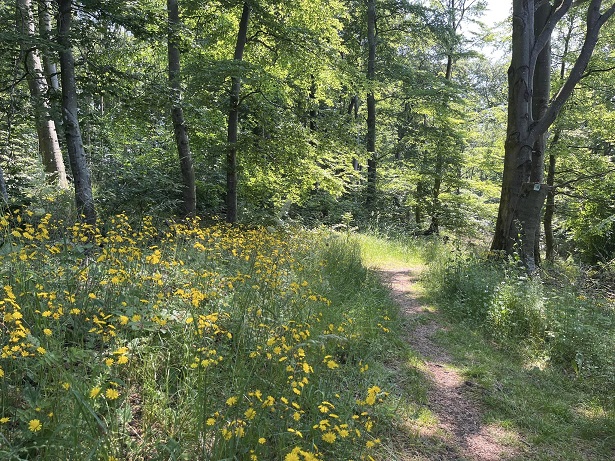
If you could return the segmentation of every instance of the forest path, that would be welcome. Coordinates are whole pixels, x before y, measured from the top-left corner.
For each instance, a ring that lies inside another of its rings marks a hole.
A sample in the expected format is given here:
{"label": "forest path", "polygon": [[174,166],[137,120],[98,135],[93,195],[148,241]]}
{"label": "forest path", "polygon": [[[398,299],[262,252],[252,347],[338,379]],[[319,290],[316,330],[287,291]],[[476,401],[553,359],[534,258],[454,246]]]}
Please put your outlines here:
{"label": "forest path", "polygon": [[502,428],[484,424],[480,408],[472,394],[473,383],[464,379],[452,365],[453,359],[446,350],[434,342],[434,336],[437,332],[445,329],[444,323],[437,312],[422,302],[417,280],[424,267],[415,266],[402,268],[377,270],[383,280],[390,288],[392,297],[399,306],[408,326],[405,339],[413,350],[419,354],[424,365],[421,369],[430,383],[427,392],[427,408],[435,418],[435,422],[424,424],[408,420],[409,431],[418,439],[409,444],[413,447],[408,454],[396,452],[394,459],[413,461],[426,460],[453,461],[503,461],[512,457],[514,453],[510,446],[501,442],[509,436]]}

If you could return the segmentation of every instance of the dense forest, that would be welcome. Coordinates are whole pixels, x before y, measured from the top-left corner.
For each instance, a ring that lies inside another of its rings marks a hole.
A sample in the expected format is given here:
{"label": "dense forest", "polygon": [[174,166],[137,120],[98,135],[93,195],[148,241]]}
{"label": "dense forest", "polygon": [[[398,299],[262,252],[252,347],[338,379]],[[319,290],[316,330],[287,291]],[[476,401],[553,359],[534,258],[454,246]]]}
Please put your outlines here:
{"label": "dense forest", "polygon": [[[430,271],[425,285],[432,300],[458,309],[448,315],[479,323],[512,341],[525,340],[562,370],[612,385],[614,379],[612,302],[615,290],[615,2],[598,0],[514,0],[497,5],[511,14],[500,24],[486,24],[486,0],[166,0],[1,0],[0,7],[0,271],[2,275],[0,391],[0,454],[8,459],[174,459],[383,459],[376,421],[390,418],[378,358],[388,355],[399,320],[394,306],[374,301],[383,288],[361,265],[359,233],[419,246]],[[213,382],[226,382],[228,388],[209,390]],[[348,399],[336,385],[352,389]],[[254,375],[271,376],[254,384]]]}
{"label": "dense forest", "polygon": [[[430,2],[393,1],[351,2],[339,1],[311,2],[109,2],[2,2],[1,162],[4,198],[14,205],[44,200],[59,201],[64,189],[74,190],[77,198],[70,214],[92,223],[121,210],[134,214],[219,216],[230,222],[337,224],[349,219],[363,226],[377,223],[417,233],[493,234],[503,181],[505,142],[515,136],[519,145],[534,146],[521,151],[530,160],[505,160],[525,165],[515,185],[507,184],[516,173],[506,171],[500,220],[492,248],[510,252],[519,235],[537,234],[536,246],[549,258],[572,255],[592,264],[611,261],[614,206],[612,194],[612,61],[610,9],[598,2],[544,4],[529,20],[529,10],[516,12],[524,26],[511,37],[509,23],[493,28],[481,22],[486,2],[446,0]],[[530,229],[518,229],[509,222],[528,218],[512,210],[521,195],[532,202],[533,194],[521,194],[522,184],[542,184],[534,204],[524,203],[520,208],[535,208]],[[510,76],[516,94],[506,95],[506,73],[512,49],[519,70],[531,59],[531,70]],[[522,248],[533,259],[533,239]],[[537,224],[542,212],[544,231]],[[597,20],[586,15],[596,9]]]}

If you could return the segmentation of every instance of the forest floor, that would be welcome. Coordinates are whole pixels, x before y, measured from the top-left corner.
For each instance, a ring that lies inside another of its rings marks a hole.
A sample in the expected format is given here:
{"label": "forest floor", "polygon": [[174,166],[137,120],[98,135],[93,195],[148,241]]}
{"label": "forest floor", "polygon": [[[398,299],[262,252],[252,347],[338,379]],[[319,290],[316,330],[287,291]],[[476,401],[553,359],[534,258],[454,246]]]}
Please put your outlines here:
{"label": "forest floor", "polygon": [[417,353],[420,364],[419,368],[427,382],[425,407],[431,417],[426,419],[407,418],[405,422],[408,440],[396,440],[392,459],[414,461],[432,460],[445,461],[503,461],[517,456],[521,445],[519,436],[511,431],[494,424],[483,423],[483,412],[476,396],[480,386],[464,378],[454,365],[454,361],[449,352],[434,339],[438,333],[447,329],[446,322],[437,311],[422,300],[418,280],[423,266],[379,268],[378,273],[391,290],[391,296],[400,307],[406,326],[404,336],[411,349]]}

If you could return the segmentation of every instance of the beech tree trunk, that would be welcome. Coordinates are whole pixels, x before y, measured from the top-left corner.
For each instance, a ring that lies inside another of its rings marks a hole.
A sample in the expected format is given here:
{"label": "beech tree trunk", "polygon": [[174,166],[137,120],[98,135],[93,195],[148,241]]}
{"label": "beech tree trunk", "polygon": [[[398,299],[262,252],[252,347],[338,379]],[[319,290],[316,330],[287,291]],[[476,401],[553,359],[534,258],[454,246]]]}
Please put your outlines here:
{"label": "beech tree trunk", "polygon": [[[557,161],[555,154],[550,154],[547,177],[548,194],[547,195],[543,220],[545,239],[545,257],[547,261],[554,262],[556,254],[555,240],[553,226],[553,219],[555,212],[555,201],[556,191],[554,187],[555,183],[556,167]],[[572,17],[568,26],[567,34],[564,39],[564,47],[561,58],[559,77],[560,81],[564,81],[566,74],[566,58],[569,52],[570,44],[574,30],[575,22]],[[560,126],[555,131],[550,147],[552,149],[558,144],[562,131]]]}
{"label": "beech tree trunk", "polygon": [[373,85],[375,81],[376,38],[376,0],[368,0],[368,13],[367,17],[368,31],[368,63],[367,78],[370,88],[367,98],[367,131],[366,148],[369,156],[368,160],[367,181],[367,201],[368,207],[373,205],[376,197],[377,179],[377,164],[378,162],[376,150],[376,103]]}
{"label": "beech tree trunk", "polygon": [[183,212],[185,216],[193,216],[196,212],[196,189],[195,176],[187,131],[181,104],[180,51],[178,45],[178,30],[180,26],[178,0],[167,0],[168,20],[168,57],[171,111],[175,139],[178,151],[182,178]]}
{"label": "beech tree trunk", "polygon": [[[358,120],[359,114],[359,99],[358,95],[354,95],[351,99],[347,112],[349,116],[350,115],[354,114],[354,121]],[[352,160],[353,170],[358,172],[361,168],[358,160],[355,156]],[[359,143],[357,138],[357,145]],[[358,134],[357,137],[358,138]]]}
{"label": "beech tree trunk", "polygon": [[[52,24],[51,20],[52,2],[49,0],[37,0],[39,16],[39,29],[42,37],[46,40],[50,41],[52,36]],[[57,68],[56,64],[48,50],[47,47],[43,47],[42,54],[43,66],[47,80],[48,85],[52,93],[59,92],[60,88]]]}
{"label": "beech tree trunk", "polygon": [[[541,118],[547,110],[550,98],[551,84],[551,40],[549,38],[541,52],[538,55],[533,80],[534,93],[532,100],[532,113],[534,118]],[[545,155],[547,140],[547,130],[538,136],[532,152],[532,169],[530,175],[530,182],[536,184],[543,184],[544,172]],[[534,40],[538,37],[546,25],[552,9],[551,5],[547,1],[536,9],[534,25]],[[537,216],[538,220],[535,227],[535,232],[533,244],[534,248],[533,254],[534,258],[534,263],[536,266],[540,265],[540,237],[541,233],[540,220],[540,215]],[[548,185],[546,189],[548,195]]]}
{"label": "beech tree trunk", "polygon": [[543,224],[544,222],[545,240],[545,257],[547,261],[553,262],[555,258],[555,241],[553,229],[553,218],[555,210],[555,192],[554,185],[556,166],[556,157],[552,153],[549,157],[549,164],[547,177],[548,195],[547,193]]}
{"label": "beech tree trunk", "polygon": [[58,28],[58,40],[60,47],[60,57],[62,92],[62,108],[65,134],[71,169],[74,181],[76,207],[78,214],[84,218],[86,223],[95,226],[96,222],[96,214],[92,192],[90,172],[87,164],[85,151],[78,119],[78,102],[75,75],[74,60],[72,52],[70,33],[72,17],[72,7],[71,0],[58,0],[59,7]]}
{"label": "beech tree trunk", "polygon": [[[233,223],[237,222],[238,215],[237,210],[237,153],[238,131],[239,110],[241,86],[241,77],[238,75],[233,75],[231,80],[230,103],[228,122],[228,127],[227,168],[227,191],[226,204],[227,208],[226,219],[227,223]],[[234,60],[238,63],[243,60],[243,55],[247,39],[247,34],[251,8],[247,2],[244,2],[243,7],[234,55]],[[237,72],[239,75],[239,68]]]}
{"label": "beech tree trunk", "polygon": [[[536,11],[537,3],[533,0],[513,0],[513,21],[512,58],[508,73],[509,82],[508,105],[508,122],[501,196],[495,232],[491,248],[495,251],[503,251],[508,254],[518,253],[530,273],[536,269],[536,237],[540,223],[540,215],[548,190],[547,186],[541,183],[544,166],[544,147],[541,155],[535,148],[554,121],[584,73],[597,41],[600,28],[615,13],[615,3],[601,13],[602,0],[588,1],[585,39],[579,55],[567,79],[554,99],[538,113],[533,109],[542,105],[537,100],[545,91],[536,88],[535,76],[540,66],[539,56],[548,45],[554,27],[568,11],[574,0],[557,0],[554,8],[549,1]],[[541,21],[542,7],[552,10],[543,27],[534,28],[535,20]]]}
{"label": "beech tree trunk", "polygon": [[[48,97],[48,85],[42,65],[39,50],[34,47],[28,48],[28,41],[22,41],[22,52],[24,53],[28,84],[35,115],[35,120],[40,152],[44,169],[51,183],[55,183],[64,190],[68,185],[65,168],[57,134],[55,122],[51,114],[51,106]],[[17,0],[17,11],[22,33],[30,38],[30,42],[34,42],[35,32],[35,26],[31,0]]]}
{"label": "beech tree trunk", "polygon": [[8,195],[6,184],[2,167],[0,167],[0,195],[5,204],[8,203],[9,198]]}
{"label": "beech tree trunk", "polygon": [[[55,123],[56,129],[58,132],[58,138],[62,138],[60,132],[62,124],[61,93],[58,70],[56,62],[57,55],[51,50],[50,46],[45,45],[41,47],[43,67],[47,81],[51,111],[51,115]],[[52,22],[52,16],[53,8],[51,0],[37,0],[39,17],[39,30],[42,38],[48,42],[54,42]]]}

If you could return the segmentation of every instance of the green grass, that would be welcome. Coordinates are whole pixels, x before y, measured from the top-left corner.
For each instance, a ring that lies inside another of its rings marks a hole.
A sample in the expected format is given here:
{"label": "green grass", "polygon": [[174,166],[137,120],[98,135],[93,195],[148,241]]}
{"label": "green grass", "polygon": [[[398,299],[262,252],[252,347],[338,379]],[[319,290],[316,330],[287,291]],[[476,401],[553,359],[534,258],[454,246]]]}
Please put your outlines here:
{"label": "green grass", "polygon": [[351,234],[351,241],[360,247],[363,262],[366,267],[391,268],[410,266],[421,265],[425,259],[424,254],[434,244],[419,239],[415,237],[409,237],[401,241],[387,238],[371,234]]}
{"label": "green grass", "polygon": [[[493,266],[477,264],[474,257],[460,253],[452,265],[441,261],[456,252],[436,242],[411,239],[399,242],[374,236],[306,230],[274,231],[187,222],[156,229],[149,219],[132,225],[124,215],[108,220],[104,235],[81,225],[61,222],[39,210],[1,218],[0,272],[3,278],[0,299],[2,355],[0,359],[0,458],[10,460],[34,459],[117,460],[219,460],[402,459],[444,456],[448,449],[438,436],[419,436],[416,427],[434,427],[437,417],[427,408],[427,384],[421,359],[403,339],[425,316],[410,321],[401,317],[376,272],[365,267],[399,268],[432,263],[424,284],[438,307],[452,320],[438,339],[455,355],[454,364],[474,386],[485,407],[485,419],[521,435],[519,459],[612,460],[614,441],[613,394],[608,392],[608,341],[599,337],[607,327],[589,321],[611,319],[607,304],[596,311],[594,302],[561,290],[547,302],[570,303],[565,315],[547,315],[543,309],[519,310],[515,291],[522,279],[502,279]],[[519,298],[535,307],[545,306],[542,285],[534,284]],[[540,328],[546,318],[551,329]],[[484,321],[492,333],[485,334]]]}
{"label": "green grass", "polygon": [[455,356],[454,364],[468,381],[475,383],[476,394],[485,408],[485,422],[508,428],[519,434],[523,441],[515,460],[612,460],[615,455],[615,377],[615,312],[612,304],[593,293],[589,294],[576,285],[569,267],[545,274],[543,278],[529,278],[513,263],[499,263],[462,249],[449,247],[435,258],[422,279],[429,301],[438,307],[446,327],[438,336],[439,343]]}
{"label": "green grass", "polygon": [[502,343],[497,348],[481,334],[463,324],[449,324],[447,330],[439,335],[439,342],[455,355],[455,365],[467,380],[477,384],[475,392],[486,410],[484,416],[485,422],[497,424],[513,430],[521,435],[524,445],[515,460],[612,460],[615,452],[615,415],[609,388],[599,389],[592,383],[568,374],[557,368],[537,366],[512,344]]}
{"label": "green grass", "polygon": [[[483,411],[483,424],[501,428],[502,443],[513,450],[512,460],[608,461],[615,457],[615,393],[611,391],[615,350],[609,349],[612,339],[612,311],[608,304],[570,287],[576,272],[567,266],[545,277],[545,281],[529,280],[513,265],[502,265],[487,261],[462,247],[435,243],[408,245],[371,236],[357,236],[365,264],[371,267],[400,268],[428,263],[422,279],[424,295],[422,301],[445,328],[433,339],[453,356],[451,367],[463,376]],[[389,402],[396,402],[395,413],[381,457],[392,460],[417,459],[447,459],[454,450],[440,434],[427,435],[437,427],[437,417],[427,407],[426,389],[428,385],[422,373],[422,361],[413,352],[405,350],[390,368],[397,370],[398,381],[392,386]],[[402,330],[410,331],[433,318],[432,314],[423,314],[403,323]],[[418,427],[426,431],[419,436]]]}
{"label": "green grass", "polygon": [[0,458],[8,460],[34,459],[117,460],[219,460],[228,459],[255,460],[368,459],[377,452],[395,411],[388,397],[392,383],[400,378],[387,365],[403,350],[396,309],[376,276],[363,267],[357,246],[348,242],[345,236],[330,232],[274,231],[217,225],[205,228],[197,222],[178,223],[162,229],[154,227],[150,218],[135,224],[122,215],[109,219],[104,234],[77,224],[69,225],[39,211],[8,215],[2,221],[0,312],[2,318],[0,371]]}

